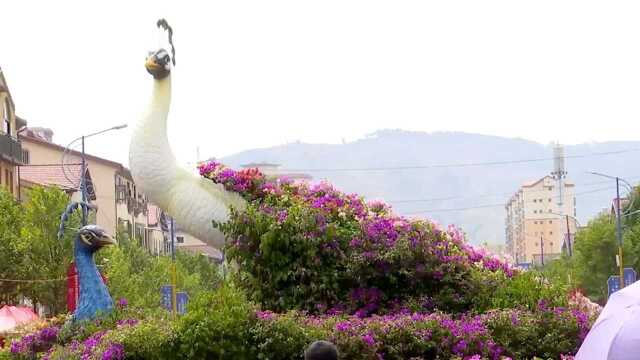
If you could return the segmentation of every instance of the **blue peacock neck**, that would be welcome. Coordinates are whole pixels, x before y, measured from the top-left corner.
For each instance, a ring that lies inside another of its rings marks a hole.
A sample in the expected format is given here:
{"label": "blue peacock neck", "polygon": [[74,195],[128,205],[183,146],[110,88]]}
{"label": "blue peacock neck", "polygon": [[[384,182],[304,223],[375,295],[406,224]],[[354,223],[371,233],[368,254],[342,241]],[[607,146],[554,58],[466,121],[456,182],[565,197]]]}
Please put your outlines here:
{"label": "blue peacock neck", "polygon": [[99,273],[93,258],[93,252],[86,247],[79,240],[75,240],[74,255],[79,282],[79,289],[80,287],[78,306],[73,316],[74,320],[77,321],[94,318],[99,313],[109,313],[113,308],[113,302],[108,290]]}

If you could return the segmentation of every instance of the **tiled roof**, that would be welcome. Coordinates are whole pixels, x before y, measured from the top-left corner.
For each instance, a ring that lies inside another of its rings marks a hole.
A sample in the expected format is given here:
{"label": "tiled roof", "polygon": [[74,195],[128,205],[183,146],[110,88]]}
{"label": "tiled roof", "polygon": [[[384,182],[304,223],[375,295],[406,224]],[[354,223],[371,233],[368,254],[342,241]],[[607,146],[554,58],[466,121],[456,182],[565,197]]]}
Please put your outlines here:
{"label": "tiled roof", "polygon": [[[67,176],[70,178],[68,180],[65,176],[61,165],[56,164],[54,165],[28,165],[20,167],[20,178],[34,184],[46,186],[56,186],[66,190],[77,190],[79,187],[79,180],[81,176],[81,165],[79,164],[66,165]],[[73,182],[69,180],[75,180]]]}

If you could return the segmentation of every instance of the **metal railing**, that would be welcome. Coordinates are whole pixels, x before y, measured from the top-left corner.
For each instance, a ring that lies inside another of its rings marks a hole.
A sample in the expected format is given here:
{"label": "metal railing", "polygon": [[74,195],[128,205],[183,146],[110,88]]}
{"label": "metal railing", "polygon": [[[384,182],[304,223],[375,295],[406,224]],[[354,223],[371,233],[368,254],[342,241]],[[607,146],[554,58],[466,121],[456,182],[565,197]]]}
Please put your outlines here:
{"label": "metal railing", "polygon": [[20,164],[24,164],[23,154],[22,147],[20,141],[4,133],[0,133],[0,157],[6,160],[11,162]]}

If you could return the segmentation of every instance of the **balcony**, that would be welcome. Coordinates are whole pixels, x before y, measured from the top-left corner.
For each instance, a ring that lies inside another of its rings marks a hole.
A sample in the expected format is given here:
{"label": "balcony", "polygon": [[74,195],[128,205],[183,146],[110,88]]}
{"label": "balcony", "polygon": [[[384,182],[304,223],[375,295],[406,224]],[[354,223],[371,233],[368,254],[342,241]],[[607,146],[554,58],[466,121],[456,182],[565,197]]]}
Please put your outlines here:
{"label": "balcony", "polygon": [[0,159],[11,162],[12,163],[21,165],[24,164],[23,153],[21,143],[17,140],[3,133],[0,133]]}

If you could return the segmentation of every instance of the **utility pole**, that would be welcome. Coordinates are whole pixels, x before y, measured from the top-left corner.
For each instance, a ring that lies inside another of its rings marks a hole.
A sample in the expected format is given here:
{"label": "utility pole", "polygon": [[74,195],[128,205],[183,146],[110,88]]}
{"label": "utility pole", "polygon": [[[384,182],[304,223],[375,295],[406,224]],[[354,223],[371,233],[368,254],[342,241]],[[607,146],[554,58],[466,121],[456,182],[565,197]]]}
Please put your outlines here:
{"label": "utility pole", "polygon": [[616,202],[615,206],[616,216],[616,235],[618,246],[617,264],[619,267],[619,276],[620,288],[624,288],[624,273],[623,250],[623,244],[621,215],[621,210],[620,187],[619,187],[621,179],[623,181],[632,189],[631,185],[626,181],[616,176],[612,176],[600,173],[594,172],[588,172],[591,174],[604,177],[611,179],[615,179],[616,183]]}
{"label": "utility pole", "polygon": [[175,223],[173,217],[171,217],[171,242],[172,264],[171,268],[172,284],[172,312],[174,319],[177,315],[177,281],[176,266],[175,231]]}
{"label": "utility pole", "polygon": [[544,266],[544,250],[543,239],[542,234],[540,240],[541,256],[541,265]]}
{"label": "utility pole", "polygon": [[[86,204],[87,200],[86,187],[86,170],[85,147],[85,136],[82,136],[81,139],[82,152],[81,167],[81,194],[82,204]],[[82,207],[82,226],[87,226],[87,212],[86,207]]]}
{"label": "utility pole", "polygon": [[620,199],[619,182],[620,178],[616,177],[616,231],[618,246],[619,273],[620,289],[624,288],[624,272],[622,240],[622,227],[621,220]]}
{"label": "utility pole", "polygon": [[567,232],[567,236],[568,254],[570,258],[572,255],[571,235],[570,230],[569,219],[569,215],[565,215],[566,219]]}

